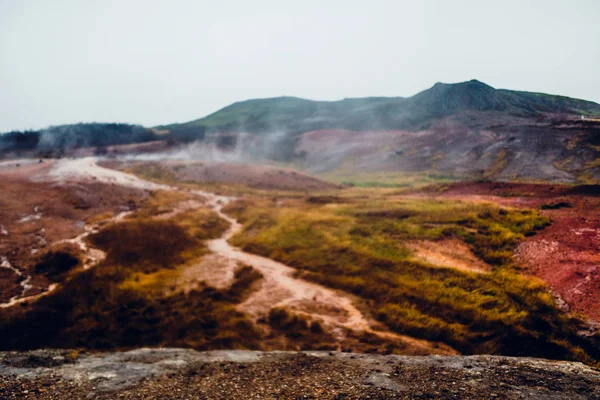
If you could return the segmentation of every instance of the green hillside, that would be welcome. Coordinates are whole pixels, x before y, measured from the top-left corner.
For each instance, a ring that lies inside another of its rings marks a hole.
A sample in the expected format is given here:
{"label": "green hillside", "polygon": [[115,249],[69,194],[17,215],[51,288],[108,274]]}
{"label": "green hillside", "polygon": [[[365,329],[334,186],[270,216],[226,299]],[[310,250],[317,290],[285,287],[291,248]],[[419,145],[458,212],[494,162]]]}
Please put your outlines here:
{"label": "green hillside", "polygon": [[527,117],[535,117],[545,114],[565,114],[595,116],[600,116],[600,105],[593,102],[553,95],[497,89],[476,80],[454,84],[437,83],[433,87],[408,98],[398,97],[387,98],[379,97],[348,99],[337,101],[315,101],[292,97],[282,97],[250,100],[237,102],[203,118],[185,123],[160,126],[159,129],[167,129],[176,134],[184,135],[201,136],[208,132],[248,132],[252,133],[282,131],[293,133],[304,132],[312,130],[337,128],[356,130],[389,129],[414,129],[429,125],[431,121],[439,118],[473,112],[502,113],[506,116]]}

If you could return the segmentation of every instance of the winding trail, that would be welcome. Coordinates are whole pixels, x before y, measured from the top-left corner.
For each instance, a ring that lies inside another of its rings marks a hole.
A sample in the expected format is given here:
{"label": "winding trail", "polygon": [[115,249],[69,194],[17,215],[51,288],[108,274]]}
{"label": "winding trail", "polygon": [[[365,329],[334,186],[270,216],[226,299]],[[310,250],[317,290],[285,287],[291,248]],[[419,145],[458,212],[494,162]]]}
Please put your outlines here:
{"label": "winding trail", "polygon": [[322,286],[293,277],[295,269],[271,259],[245,252],[229,244],[228,240],[242,230],[242,225],[235,219],[222,212],[223,202],[214,202],[212,208],[222,218],[228,221],[231,225],[227,232],[220,238],[208,242],[208,246],[211,251],[244,264],[251,265],[263,274],[264,280],[261,288],[240,305],[241,309],[256,317],[263,316],[273,307],[288,307],[297,311],[316,316],[328,325],[347,328],[352,330],[369,331],[370,327],[369,323],[358,309],[352,304],[352,300]]}
{"label": "winding trail", "polygon": [[[261,272],[263,276],[260,288],[252,293],[247,300],[237,307],[256,319],[265,317],[273,307],[284,307],[320,320],[327,326],[336,337],[343,339],[349,331],[354,331],[370,333],[386,339],[402,342],[414,349],[425,353],[456,354],[454,350],[447,346],[441,345],[433,350],[433,343],[398,334],[392,332],[373,329],[370,322],[354,304],[350,296],[323,286],[294,277],[295,269],[271,259],[245,252],[229,244],[228,240],[242,230],[242,225],[236,220],[222,211],[223,207],[236,198],[198,190],[187,190],[143,180],[133,175],[99,166],[93,157],[59,161],[48,174],[47,179],[58,181],[70,181],[77,180],[106,182],[146,190],[181,190],[202,197],[208,206],[222,218],[230,223],[230,227],[220,238],[208,241],[208,248],[213,253],[242,264],[249,265]],[[88,256],[91,260],[88,268],[103,259],[103,254],[92,255],[95,250],[88,248],[84,240],[88,235],[95,232],[97,228],[89,227],[86,232],[68,242],[78,245]],[[123,218],[121,214],[115,218]]]}
{"label": "winding trail", "polygon": [[106,256],[105,252],[99,249],[89,247],[85,240],[89,236],[99,232],[101,226],[115,222],[118,222],[122,220],[127,216],[133,213],[133,211],[124,211],[111,218],[95,224],[87,225],[84,228],[85,232],[74,238],[61,240],[53,243],[53,245],[62,244],[72,244],[78,247],[86,257],[83,263],[83,269],[86,270],[100,263]]}
{"label": "winding trail", "polygon": [[[9,301],[4,303],[0,303],[0,308],[8,308],[27,300],[23,299],[30,299],[39,297],[39,295],[24,297],[25,293],[33,287],[30,283],[32,278],[30,274],[24,279],[19,283],[22,289],[20,294],[13,296]],[[0,259],[0,268],[5,268],[10,270],[14,273],[20,278],[23,277],[23,273],[18,269],[13,266],[10,262],[7,257],[3,256]],[[48,289],[49,292],[54,289],[54,287]]]}

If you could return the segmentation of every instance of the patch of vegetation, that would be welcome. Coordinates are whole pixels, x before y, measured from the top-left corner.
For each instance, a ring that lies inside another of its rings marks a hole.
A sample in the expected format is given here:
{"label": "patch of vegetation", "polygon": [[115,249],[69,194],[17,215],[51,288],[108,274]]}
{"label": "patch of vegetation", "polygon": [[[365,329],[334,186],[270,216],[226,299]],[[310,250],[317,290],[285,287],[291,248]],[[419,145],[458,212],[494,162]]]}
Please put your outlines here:
{"label": "patch of vegetation", "polygon": [[572,206],[570,203],[566,202],[556,202],[558,203],[553,203],[543,204],[541,207],[542,210],[554,210],[564,208],[571,208]]}
{"label": "patch of vegetation", "polygon": [[194,239],[203,241],[219,237],[229,228],[229,223],[218,216],[215,212],[205,209],[200,209],[198,210],[188,211],[175,216],[172,220],[180,227],[185,230],[186,234]]}
{"label": "patch of vegetation", "polygon": [[168,183],[175,182],[177,178],[175,173],[169,168],[158,163],[145,163],[135,163],[127,172],[131,173],[145,179]]}
{"label": "patch of vegetation", "polygon": [[150,269],[163,268],[180,264],[186,259],[184,251],[190,249],[199,244],[192,238],[187,235],[184,229],[171,221],[151,220],[135,220],[109,225],[97,234],[90,236],[90,241],[94,247],[97,247],[107,252],[106,263],[113,265],[135,265],[136,269]]}
{"label": "patch of vegetation", "polygon": [[303,336],[314,334],[320,334],[324,333],[324,329],[319,321],[312,321],[306,316],[290,312],[283,308],[279,307],[276,307],[271,309],[268,316],[268,322],[273,327],[285,331],[289,337],[295,338],[299,338]]}
{"label": "patch of vegetation", "polygon": [[346,200],[342,198],[337,196],[323,195],[317,195],[315,196],[310,196],[306,199],[306,203],[317,204],[343,203],[347,201]]}
{"label": "patch of vegetation", "polygon": [[303,314],[298,314],[281,307],[275,307],[271,309],[267,318],[267,322],[273,331],[277,333],[282,334],[291,342],[297,344],[300,349],[335,350],[335,341],[325,330],[321,322],[313,320]]}
{"label": "patch of vegetation", "polygon": [[[233,243],[248,251],[281,261],[298,269],[302,277],[355,294],[365,300],[372,314],[396,332],[434,341],[444,342],[464,353],[481,353],[589,360],[576,333],[577,322],[559,310],[547,289],[540,281],[522,276],[512,258],[512,252],[518,240],[546,226],[550,222],[536,211],[501,208],[492,204],[418,199],[396,199],[378,195],[373,190],[369,199],[358,196],[346,204],[315,204],[300,200],[288,200],[283,207],[274,209],[264,200],[229,205],[225,211],[235,214],[244,224],[243,231],[232,239]],[[413,259],[410,252],[402,243],[406,240],[437,240],[454,237],[467,243],[475,255],[494,267],[490,274],[478,274],[430,265]]]}
{"label": "patch of vegetation", "polygon": [[97,274],[100,269],[93,269],[72,280],[55,294],[40,300],[33,309],[21,317],[13,318],[2,316],[0,335],[3,339],[1,349],[29,349],[42,347],[108,349],[148,346],[192,347],[197,349],[234,348],[258,348],[258,334],[249,320],[235,309],[234,304],[226,300],[226,294],[213,288],[161,297],[145,296],[139,292],[119,289],[118,285],[114,285],[114,275]]}
{"label": "patch of vegetation", "polygon": [[591,185],[596,184],[598,183],[598,179],[597,179],[592,171],[587,170],[587,171],[579,173],[579,175],[577,175],[577,180],[582,183],[586,185]]}
{"label": "patch of vegetation", "polygon": [[504,170],[508,163],[507,154],[505,149],[500,149],[497,154],[493,162],[486,170],[483,175],[484,178],[491,178]]}
{"label": "patch of vegetation", "polygon": [[190,200],[193,198],[191,195],[182,191],[166,190],[159,190],[151,193],[149,197],[145,200],[141,209],[136,211],[135,218],[148,218],[158,216],[167,212],[171,212],[178,203]]}
{"label": "patch of vegetation", "polygon": [[595,168],[600,167],[600,157],[592,161],[587,162],[584,167],[584,169],[591,169]]}
{"label": "patch of vegetation", "polygon": [[253,284],[263,278],[263,275],[257,270],[249,266],[243,266],[235,271],[234,276],[234,282],[228,290],[227,295],[232,302],[239,303],[245,300],[248,296],[252,289]]}
{"label": "patch of vegetation", "polygon": [[568,172],[573,168],[570,168],[573,162],[573,157],[568,157],[568,158],[561,160],[557,160],[552,163],[554,167],[560,170]]}
{"label": "patch of vegetation", "polygon": [[65,276],[75,267],[79,264],[79,259],[68,252],[62,251],[54,251],[45,254],[39,262],[35,265],[34,270],[37,275],[45,275],[51,282],[58,282],[64,280]]}
{"label": "patch of vegetation", "polygon": [[325,174],[321,175],[321,178],[349,186],[371,188],[411,188],[422,187],[441,182],[447,182],[457,180],[453,176],[436,173],[417,173],[393,172],[366,172],[361,173],[353,172],[351,167],[345,168],[342,166],[338,170]]}

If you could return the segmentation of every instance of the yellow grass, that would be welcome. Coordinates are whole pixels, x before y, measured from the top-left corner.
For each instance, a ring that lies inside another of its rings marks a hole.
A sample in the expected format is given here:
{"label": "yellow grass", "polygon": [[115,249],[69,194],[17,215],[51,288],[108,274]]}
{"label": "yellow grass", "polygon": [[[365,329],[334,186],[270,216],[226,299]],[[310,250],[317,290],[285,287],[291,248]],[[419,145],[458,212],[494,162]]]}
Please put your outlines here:
{"label": "yellow grass", "polygon": [[[542,282],[522,276],[512,258],[512,251],[518,240],[544,227],[549,222],[535,211],[501,208],[492,204],[395,197],[388,196],[389,190],[352,189],[339,196],[324,196],[322,201],[303,199],[287,199],[277,208],[270,199],[256,198],[228,206],[225,210],[244,222],[243,231],[231,240],[246,251],[257,253],[296,267],[304,278],[353,293],[363,299],[374,316],[397,332],[425,339],[444,342],[465,353],[495,353],[590,360],[580,349],[573,321],[556,307],[554,300]],[[456,268],[444,268],[433,260],[415,260],[413,251],[405,243],[419,241],[444,243],[449,240],[464,243],[480,265],[490,265],[491,273],[483,274]]]}

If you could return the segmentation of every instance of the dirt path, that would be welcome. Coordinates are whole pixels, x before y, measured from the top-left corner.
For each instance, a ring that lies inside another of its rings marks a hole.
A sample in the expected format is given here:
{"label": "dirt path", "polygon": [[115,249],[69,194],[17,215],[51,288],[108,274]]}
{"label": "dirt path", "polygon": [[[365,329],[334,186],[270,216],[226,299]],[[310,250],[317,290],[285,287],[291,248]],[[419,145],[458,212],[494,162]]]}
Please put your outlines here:
{"label": "dirt path", "polygon": [[99,232],[101,226],[115,222],[119,222],[129,215],[133,213],[132,211],[124,211],[107,220],[103,220],[101,224],[97,223],[97,224],[86,225],[84,228],[85,232],[72,239],[66,239],[55,242],[53,245],[64,244],[72,244],[78,247],[86,257],[83,263],[83,269],[86,270],[100,263],[107,255],[101,250],[89,247],[85,240],[89,236]]}
{"label": "dirt path", "polygon": [[[207,246],[215,254],[245,265],[250,265],[262,273],[264,278],[260,288],[251,294],[247,300],[239,305],[239,309],[257,319],[265,317],[273,307],[285,307],[299,313],[305,314],[323,322],[337,337],[343,338],[348,330],[366,332],[385,338],[402,342],[417,350],[447,354],[456,352],[445,345],[433,350],[430,342],[392,333],[373,329],[369,320],[358,310],[349,296],[317,284],[302,280],[294,277],[295,269],[273,260],[243,251],[230,245],[227,241],[243,228],[237,220],[222,212],[223,206],[236,199],[199,190],[187,191],[203,198],[208,206],[231,225],[221,238],[209,241]],[[127,173],[98,166],[94,157],[71,160],[60,160],[49,173],[50,180],[95,180],[149,190],[183,190],[176,187],[145,181]],[[83,249],[85,245],[83,241],[87,232],[72,240]]]}
{"label": "dirt path", "polygon": [[211,251],[244,264],[251,265],[263,274],[264,280],[260,289],[239,306],[242,310],[256,317],[263,316],[273,307],[285,307],[314,316],[333,327],[343,327],[354,330],[369,331],[370,327],[368,322],[348,297],[344,297],[333,291],[322,286],[292,277],[296,269],[273,260],[246,252],[232,246],[227,242],[230,238],[241,230],[242,226],[235,220],[221,211],[223,204],[217,203],[213,208],[221,217],[231,223],[231,228],[220,238],[209,242],[208,246]]}

